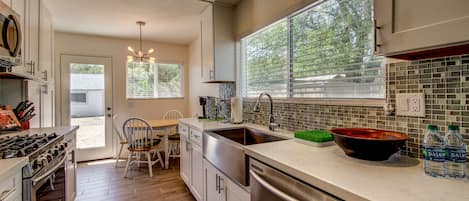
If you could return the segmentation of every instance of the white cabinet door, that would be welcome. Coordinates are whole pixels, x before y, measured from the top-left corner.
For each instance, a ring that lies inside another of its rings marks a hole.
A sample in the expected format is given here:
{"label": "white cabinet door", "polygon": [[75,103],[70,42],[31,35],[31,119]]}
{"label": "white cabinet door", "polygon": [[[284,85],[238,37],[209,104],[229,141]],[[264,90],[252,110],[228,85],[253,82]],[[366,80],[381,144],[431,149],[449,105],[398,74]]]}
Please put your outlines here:
{"label": "white cabinet door", "polygon": [[250,201],[250,194],[242,188],[236,184],[232,181],[228,179],[224,179],[223,181],[224,187],[225,185],[226,192],[225,197],[226,195],[226,201]]}
{"label": "white cabinet door", "polygon": [[223,194],[220,190],[220,177],[221,175],[219,171],[208,162],[208,161],[204,160],[205,178],[205,201],[223,201],[224,199]]}
{"label": "white cabinet door", "polygon": [[192,144],[191,154],[192,168],[192,188],[194,197],[198,200],[201,201],[203,200],[204,188],[204,176],[203,159],[202,148],[194,144]]}
{"label": "white cabinet door", "polygon": [[77,170],[76,153],[75,151],[76,147],[76,132],[75,132],[65,135],[64,139],[68,142],[70,150],[73,147],[73,151],[68,152],[66,156],[67,157],[65,167],[66,180],[66,184],[65,188],[66,197],[65,201],[74,201],[76,196],[76,168]]}
{"label": "white cabinet door", "polygon": [[202,70],[202,77],[204,82],[215,81],[235,81],[235,40],[233,36],[232,25],[232,7],[228,7],[214,3],[207,7],[202,14],[201,26]]}
{"label": "white cabinet door", "polygon": [[40,7],[39,42],[39,61],[38,66],[39,70],[38,73],[39,78],[49,81],[53,78],[52,74],[53,70],[53,48],[52,44],[53,38],[53,28],[51,15],[49,11],[45,5],[44,0],[40,0]]}
{"label": "white cabinet door", "polygon": [[453,45],[457,43],[464,43],[469,41],[469,31],[466,30],[469,25],[469,13],[466,8],[469,8],[469,1],[465,0],[454,0],[450,1],[432,0],[375,0],[374,3],[376,26],[380,29],[375,29],[377,42],[376,53],[382,55],[394,55],[439,47],[445,47]]}
{"label": "white cabinet door", "polygon": [[39,71],[38,67],[39,53],[39,19],[40,11],[39,0],[26,0],[25,5],[25,13],[26,23],[24,33],[25,31],[25,41],[24,39],[25,46],[24,53],[25,61],[24,65],[27,67],[31,67],[33,76],[40,76],[38,71]]}
{"label": "white cabinet door", "polygon": [[41,95],[41,127],[53,127],[55,123],[54,120],[55,111],[54,108],[54,86],[52,85],[48,85],[47,87],[43,87]]}
{"label": "white cabinet door", "polygon": [[202,55],[202,77],[204,82],[216,79],[215,78],[214,71],[214,43],[213,36],[214,38],[213,31],[213,6],[209,5],[202,14],[201,29],[201,45],[202,51],[201,49]]}
{"label": "white cabinet door", "polygon": [[30,128],[40,128],[41,126],[41,114],[42,110],[41,105],[42,107],[41,99],[41,95],[42,85],[35,81],[24,81],[27,82],[26,87],[26,91],[25,89],[27,100],[28,100],[34,104],[35,112],[36,116],[31,119],[30,122]]}
{"label": "white cabinet door", "polygon": [[180,144],[180,175],[182,179],[186,184],[188,186],[192,185],[191,184],[191,157],[190,144],[186,136],[182,134],[181,133]]}

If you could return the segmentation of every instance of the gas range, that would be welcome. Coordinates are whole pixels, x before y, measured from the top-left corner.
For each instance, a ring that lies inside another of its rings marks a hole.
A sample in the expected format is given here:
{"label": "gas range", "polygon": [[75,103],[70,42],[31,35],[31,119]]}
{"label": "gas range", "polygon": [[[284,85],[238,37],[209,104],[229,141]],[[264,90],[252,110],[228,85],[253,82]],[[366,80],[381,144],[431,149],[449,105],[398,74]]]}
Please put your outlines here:
{"label": "gas range", "polygon": [[[5,137],[0,136],[0,159],[6,159],[20,157],[28,157],[29,163],[22,168],[23,190],[23,201],[42,201],[41,196],[44,196],[43,190],[47,188],[47,192],[57,192],[64,197],[65,192],[58,191],[54,187],[55,184],[63,179],[56,179],[56,177],[63,176],[67,155],[73,150],[73,146],[69,146],[70,142],[65,141],[63,135],[59,135],[54,132],[48,133],[26,134],[24,133],[9,135]],[[64,186],[62,184],[58,186]]]}
{"label": "gas range", "polygon": [[48,168],[48,166],[53,166],[54,161],[59,160],[64,157],[65,150],[67,146],[67,142],[63,142],[63,136],[60,136],[55,133],[41,133],[43,134],[21,135],[2,137],[0,137],[0,159],[6,159],[18,157],[29,157],[29,164],[24,168],[29,168],[28,172],[23,171],[24,177],[31,177],[40,172],[40,170]]}

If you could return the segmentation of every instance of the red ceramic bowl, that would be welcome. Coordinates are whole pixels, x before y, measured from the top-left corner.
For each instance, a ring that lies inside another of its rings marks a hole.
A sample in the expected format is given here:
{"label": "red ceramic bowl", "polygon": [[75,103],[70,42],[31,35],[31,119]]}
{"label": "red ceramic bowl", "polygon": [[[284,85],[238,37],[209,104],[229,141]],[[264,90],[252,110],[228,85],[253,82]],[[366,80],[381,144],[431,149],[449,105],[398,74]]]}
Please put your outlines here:
{"label": "red ceramic bowl", "polygon": [[364,128],[337,128],[329,130],[333,133],[335,143],[342,148],[346,155],[356,158],[367,160],[378,161],[386,160],[400,149],[408,138],[406,134],[401,133],[397,132],[374,129]]}

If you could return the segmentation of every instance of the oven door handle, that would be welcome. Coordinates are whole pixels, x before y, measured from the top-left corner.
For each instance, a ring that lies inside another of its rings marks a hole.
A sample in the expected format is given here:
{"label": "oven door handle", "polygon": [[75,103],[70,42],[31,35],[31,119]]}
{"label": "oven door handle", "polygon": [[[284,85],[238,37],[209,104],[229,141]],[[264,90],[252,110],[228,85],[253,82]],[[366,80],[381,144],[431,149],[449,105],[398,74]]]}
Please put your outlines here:
{"label": "oven door handle", "polygon": [[260,177],[255,171],[251,170],[249,170],[249,171],[251,175],[257,182],[268,190],[282,199],[288,201],[299,201],[299,200],[287,194],[276,188],[272,185]]}
{"label": "oven door handle", "polygon": [[52,174],[54,172],[65,162],[66,158],[64,155],[64,158],[56,165],[51,169],[44,174],[37,178],[33,178],[32,180],[33,184],[35,184],[50,176],[50,174]]}

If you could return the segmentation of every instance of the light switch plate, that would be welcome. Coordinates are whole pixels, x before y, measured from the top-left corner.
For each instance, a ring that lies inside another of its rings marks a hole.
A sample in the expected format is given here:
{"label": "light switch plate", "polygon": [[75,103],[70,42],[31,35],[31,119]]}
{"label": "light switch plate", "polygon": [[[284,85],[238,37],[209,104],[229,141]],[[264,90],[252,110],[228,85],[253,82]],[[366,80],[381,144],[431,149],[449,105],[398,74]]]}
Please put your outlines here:
{"label": "light switch plate", "polygon": [[425,117],[425,98],[424,93],[399,93],[401,94],[396,94],[396,114],[399,116],[423,117]]}

